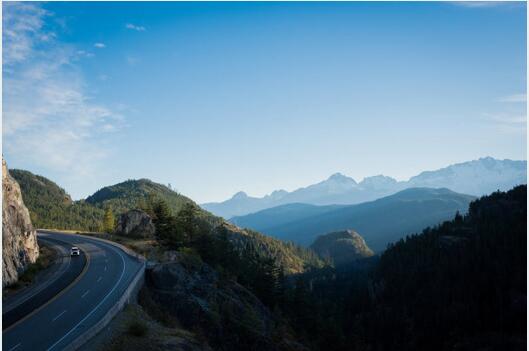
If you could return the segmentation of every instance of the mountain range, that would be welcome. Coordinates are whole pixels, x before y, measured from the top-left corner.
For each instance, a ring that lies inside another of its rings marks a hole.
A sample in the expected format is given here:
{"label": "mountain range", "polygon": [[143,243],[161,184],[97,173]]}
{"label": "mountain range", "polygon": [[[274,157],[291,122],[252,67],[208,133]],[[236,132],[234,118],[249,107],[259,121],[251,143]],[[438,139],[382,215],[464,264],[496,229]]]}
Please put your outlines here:
{"label": "mountain range", "polygon": [[446,188],[459,193],[477,196],[485,195],[497,190],[507,190],[517,185],[527,184],[527,161],[499,160],[488,156],[480,159],[456,164],[433,171],[426,171],[412,177],[406,181],[399,181],[388,176],[380,175],[364,178],[360,183],[345,175],[338,173],[334,174],[324,181],[289,192],[284,190],[277,190],[261,198],[248,196],[245,192],[239,192],[226,201],[220,202],[205,203],[200,206],[216,215],[229,219],[236,216],[241,216],[277,206],[294,203],[301,203],[315,205],[329,205],[333,204],[350,205],[378,199],[398,192],[405,189],[418,187],[441,188]]}
{"label": "mountain range", "polygon": [[384,250],[388,244],[396,241],[407,235],[420,231],[429,226],[434,226],[446,220],[452,219],[457,212],[463,213],[467,212],[469,203],[476,198],[470,195],[460,194],[445,188],[436,189],[430,188],[410,188],[389,196],[372,201],[354,205],[336,205],[320,206],[295,203],[275,207],[244,216],[234,217],[229,221],[239,226],[253,229],[282,240],[292,241],[300,245],[308,246],[319,236],[327,233],[352,229],[362,234],[368,246],[376,252]]}

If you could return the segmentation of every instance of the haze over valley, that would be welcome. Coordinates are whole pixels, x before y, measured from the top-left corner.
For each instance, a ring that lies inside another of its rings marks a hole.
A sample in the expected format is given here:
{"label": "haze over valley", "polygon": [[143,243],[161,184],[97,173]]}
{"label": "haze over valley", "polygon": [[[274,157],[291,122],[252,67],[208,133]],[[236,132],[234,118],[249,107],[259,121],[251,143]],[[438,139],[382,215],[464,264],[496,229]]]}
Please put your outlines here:
{"label": "haze over valley", "polygon": [[527,348],[527,6],[523,1],[413,1],[277,2],[75,1],[46,2],[2,2],[2,349],[7,351],[64,350],[107,351],[475,351],[521,351]]}

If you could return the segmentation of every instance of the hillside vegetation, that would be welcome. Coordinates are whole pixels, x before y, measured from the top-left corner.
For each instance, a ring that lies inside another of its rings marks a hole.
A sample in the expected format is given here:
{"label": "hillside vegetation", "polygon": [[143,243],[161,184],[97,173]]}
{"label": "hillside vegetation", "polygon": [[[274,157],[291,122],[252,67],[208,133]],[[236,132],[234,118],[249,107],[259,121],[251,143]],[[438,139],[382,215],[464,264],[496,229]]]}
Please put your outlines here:
{"label": "hillside vegetation", "polygon": [[367,246],[363,238],[358,233],[353,230],[347,230],[343,231],[335,232],[319,236],[310,247],[321,257],[332,260],[337,267],[361,259],[370,257],[374,255],[373,251]]}
{"label": "hillside vegetation", "polygon": [[[526,319],[527,235],[527,186],[519,186],[508,192],[497,192],[472,202],[467,216],[457,216],[452,220],[432,229],[426,229],[419,235],[414,235],[401,240],[390,247],[382,256],[376,272],[378,311],[382,313],[386,321],[379,324],[382,334],[392,324],[392,335],[400,334],[391,346],[397,342],[405,348],[424,349],[428,348],[453,349],[456,344],[469,349],[477,349],[483,345],[497,345],[498,349],[508,349],[525,348]],[[390,347],[389,340],[380,342]],[[409,324],[397,323],[406,319]]]}
{"label": "hillside vegetation", "polygon": [[[104,227],[105,212],[111,212],[116,216],[129,210],[140,208],[153,212],[147,208],[154,202],[163,202],[167,216],[179,217],[192,215],[196,220],[195,224],[199,226],[199,230],[206,233],[216,233],[218,226],[225,226],[231,239],[238,251],[250,247],[261,256],[271,258],[288,273],[298,273],[304,271],[306,267],[321,266],[322,262],[313,252],[299,247],[291,243],[286,243],[250,230],[243,230],[232,225],[228,225],[222,218],[217,217],[202,209],[190,199],[162,185],[147,179],[129,180],[115,185],[104,187],[83,201],[72,201],[67,192],[49,179],[21,170],[15,170],[11,172],[20,184],[24,200],[29,210],[33,222],[37,228],[46,228],[88,231],[102,231]],[[177,224],[172,234],[179,235],[181,229]],[[188,211],[181,212],[184,208]]]}
{"label": "hillside vegetation", "polygon": [[253,214],[241,217],[235,217],[231,221],[238,226],[250,228],[282,240],[288,240],[307,247],[319,236],[330,232],[346,230],[351,228],[362,234],[368,246],[376,252],[384,250],[388,244],[397,240],[410,233],[419,231],[426,227],[438,224],[453,217],[456,212],[465,213],[473,196],[456,193],[447,189],[411,188],[381,199],[356,205],[338,206],[317,206],[302,204],[291,204],[269,209]]}
{"label": "hillside vegetation", "polygon": [[451,220],[434,227],[424,229],[421,234],[410,235],[393,244],[377,259],[368,261],[363,267],[355,263],[335,270],[328,268],[303,274],[290,295],[299,297],[289,302],[285,309],[289,320],[294,321],[295,328],[315,349],[324,350],[509,350],[526,350],[527,252],[527,186],[519,186],[507,192],[497,192],[471,202],[467,216],[457,215]]}
{"label": "hillside vegetation", "polygon": [[97,231],[101,230],[104,212],[101,208],[98,208],[82,201],[73,201],[66,191],[53,182],[46,178],[24,170],[12,169],[10,172],[20,185],[24,201],[30,212],[30,216],[34,227],[39,228],[69,229],[74,230]]}
{"label": "hillside vegetation", "polygon": [[105,208],[110,207],[114,213],[118,214],[135,208],[144,207],[149,199],[153,197],[164,200],[171,210],[176,213],[181,210],[185,204],[195,204],[192,200],[172,190],[166,186],[152,181],[148,179],[141,179],[137,180],[128,180],[111,186],[107,186],[97,191],[92,195],[86,198],[86,202],[99,208]]}

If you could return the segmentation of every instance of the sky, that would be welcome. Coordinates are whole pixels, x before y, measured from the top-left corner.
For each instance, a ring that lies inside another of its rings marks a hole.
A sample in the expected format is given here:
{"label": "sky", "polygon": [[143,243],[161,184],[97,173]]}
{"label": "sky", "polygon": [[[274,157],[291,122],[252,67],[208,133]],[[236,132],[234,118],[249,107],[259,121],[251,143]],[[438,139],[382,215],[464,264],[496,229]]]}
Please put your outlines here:
{"label": "sky", "polygon": [[403,181],[421,172],[486,156],[525,160],[527,156],[526,117],[526,6],[524,2],[485,3],[429,2],[252,3],[96,2],[3,3],[3,91],[2,152],[10,168],[21,168],[52,179],[78,200],[101,188],[129,179],[147,178],[168,185],[200,203],[225,200],[240,190],[259,197],[278,189],[293,190],[322,180],[339,171],[359,181],[368,176],[383,174]]}

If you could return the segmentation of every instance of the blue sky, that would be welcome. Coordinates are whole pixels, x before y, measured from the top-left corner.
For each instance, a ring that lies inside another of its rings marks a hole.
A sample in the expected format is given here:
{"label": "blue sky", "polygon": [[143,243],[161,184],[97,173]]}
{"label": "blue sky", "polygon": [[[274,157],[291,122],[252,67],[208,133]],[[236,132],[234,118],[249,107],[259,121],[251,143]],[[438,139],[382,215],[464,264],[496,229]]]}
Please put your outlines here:
{"label": "blue sky", "polygon": [[276,189],[292,190],[324,179],[338,171],[358,179],[380,173],[404,180],[422,171],[490,155],[497,158],[526,159],[526,4],[522,3],[200,3],[54,2],[50,3],[3,3],[3,153],[10,168],[23,168],[50,178],[65,188],[75,199],[83,198],[104,186],[125,180],[145,177],[166,184],[200,202],[223,200],[240,190],[259,197]]}

